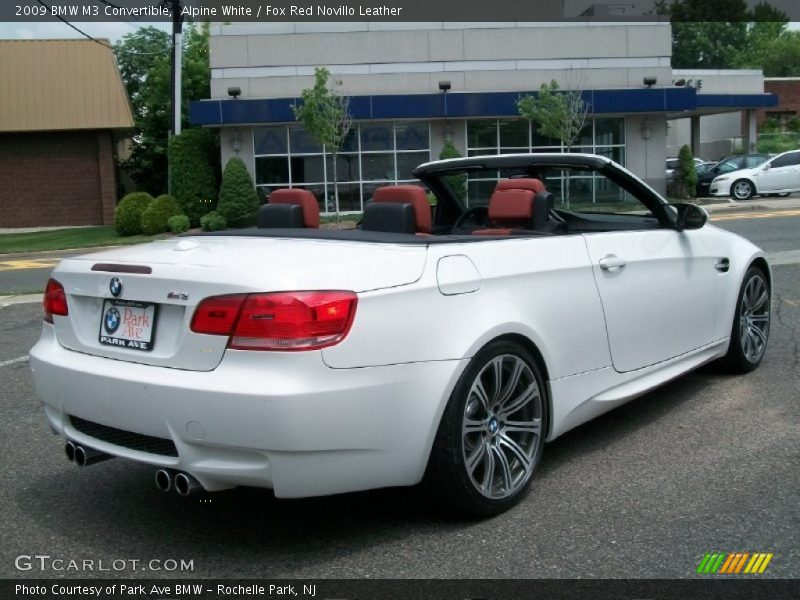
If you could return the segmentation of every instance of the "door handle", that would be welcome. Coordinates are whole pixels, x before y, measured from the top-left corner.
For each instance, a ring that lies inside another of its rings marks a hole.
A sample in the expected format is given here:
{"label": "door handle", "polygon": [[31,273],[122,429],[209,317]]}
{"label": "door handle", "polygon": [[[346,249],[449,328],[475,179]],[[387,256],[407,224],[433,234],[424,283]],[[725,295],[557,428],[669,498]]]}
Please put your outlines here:
{"label": "door handle", "polygon": [[715,266],[716,270],[723,273],[728,272],[730,266],[730,262],[728,258],[721,258],[716,262]]}
{"label": "door handle", "polygon": [[624,267],[626,263],[625,259],[617,256],[613,254],[610,254],[605,257],[599,260],[599,265],[601,269],[605,270],[609,270],[618,269]]}

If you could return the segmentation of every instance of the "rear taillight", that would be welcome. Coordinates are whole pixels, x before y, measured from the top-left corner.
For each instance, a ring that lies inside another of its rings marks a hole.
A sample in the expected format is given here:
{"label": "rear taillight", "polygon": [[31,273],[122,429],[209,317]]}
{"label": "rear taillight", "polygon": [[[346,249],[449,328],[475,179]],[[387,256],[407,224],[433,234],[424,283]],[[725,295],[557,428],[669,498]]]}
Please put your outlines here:
{"label": "rear taillight", "polygon": [[57,281],[52,278],[48,280],[43,299],[44,320],[49,323],[53,323],[53,315],[64,316],[68,316],[68,308],[66,294],[63,286]]}
{"label": "rear taillight", "polygon": [[288,292],[222,296],[207,298],[198,305],[192,320],[191,329],[197,333],[229,336],[228,346],[233,349],[256,350],[283,350],[290,351],[319,349],[339,343],[347,335],[354,318],[357,302],[356,293],[347,291],[309,291],[305,292]]}

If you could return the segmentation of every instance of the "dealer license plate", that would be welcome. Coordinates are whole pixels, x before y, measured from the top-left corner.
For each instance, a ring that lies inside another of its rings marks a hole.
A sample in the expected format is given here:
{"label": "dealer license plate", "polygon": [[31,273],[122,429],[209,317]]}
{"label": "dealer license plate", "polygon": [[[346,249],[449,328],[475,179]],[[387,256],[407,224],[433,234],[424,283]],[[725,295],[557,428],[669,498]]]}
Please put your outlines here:
{"label": "dealer license plate", "polygon": [[157,309],[157,304],[125,300],[106,299],[103,304],[100,327],[99,340],[101,344],[142,351],[152,351]]}

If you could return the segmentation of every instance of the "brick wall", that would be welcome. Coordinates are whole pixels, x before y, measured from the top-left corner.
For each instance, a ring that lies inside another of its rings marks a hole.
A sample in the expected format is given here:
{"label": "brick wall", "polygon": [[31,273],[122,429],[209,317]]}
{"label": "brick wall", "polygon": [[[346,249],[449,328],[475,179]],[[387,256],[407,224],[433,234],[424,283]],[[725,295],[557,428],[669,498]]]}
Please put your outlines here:
{"label": "brick wall", "polygon": [[112,224],[116,195],[115,169],[110,131],[86,131],[80,132],[0,133],[0,228],[13,227],[58,226]]}
{"label": "brick wall", "polygon": [[775,81],[765,80],[764,85],[764,92],[771,93],[778,95],[778,106],[767,109],[760,109],[756,112],[757,116],[757,126],[760,128],[771,112],[793,112],[800,115],[800,80],[795,79],[786,81]]}

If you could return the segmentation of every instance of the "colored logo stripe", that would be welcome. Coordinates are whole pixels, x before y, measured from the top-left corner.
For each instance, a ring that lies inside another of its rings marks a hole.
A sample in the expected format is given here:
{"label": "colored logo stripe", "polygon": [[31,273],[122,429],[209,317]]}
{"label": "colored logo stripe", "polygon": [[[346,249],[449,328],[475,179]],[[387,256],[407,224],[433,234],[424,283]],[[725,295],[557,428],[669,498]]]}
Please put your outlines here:
{"label": "colored logo stripe", "polygon": [[773,553],[752,553],[744,552],[724,553],[721,552],[717,553],[706,553],[695,571],[699,574],[737,574],[741,573],[750,574],[760,574],[764,572],[774,555]]}

